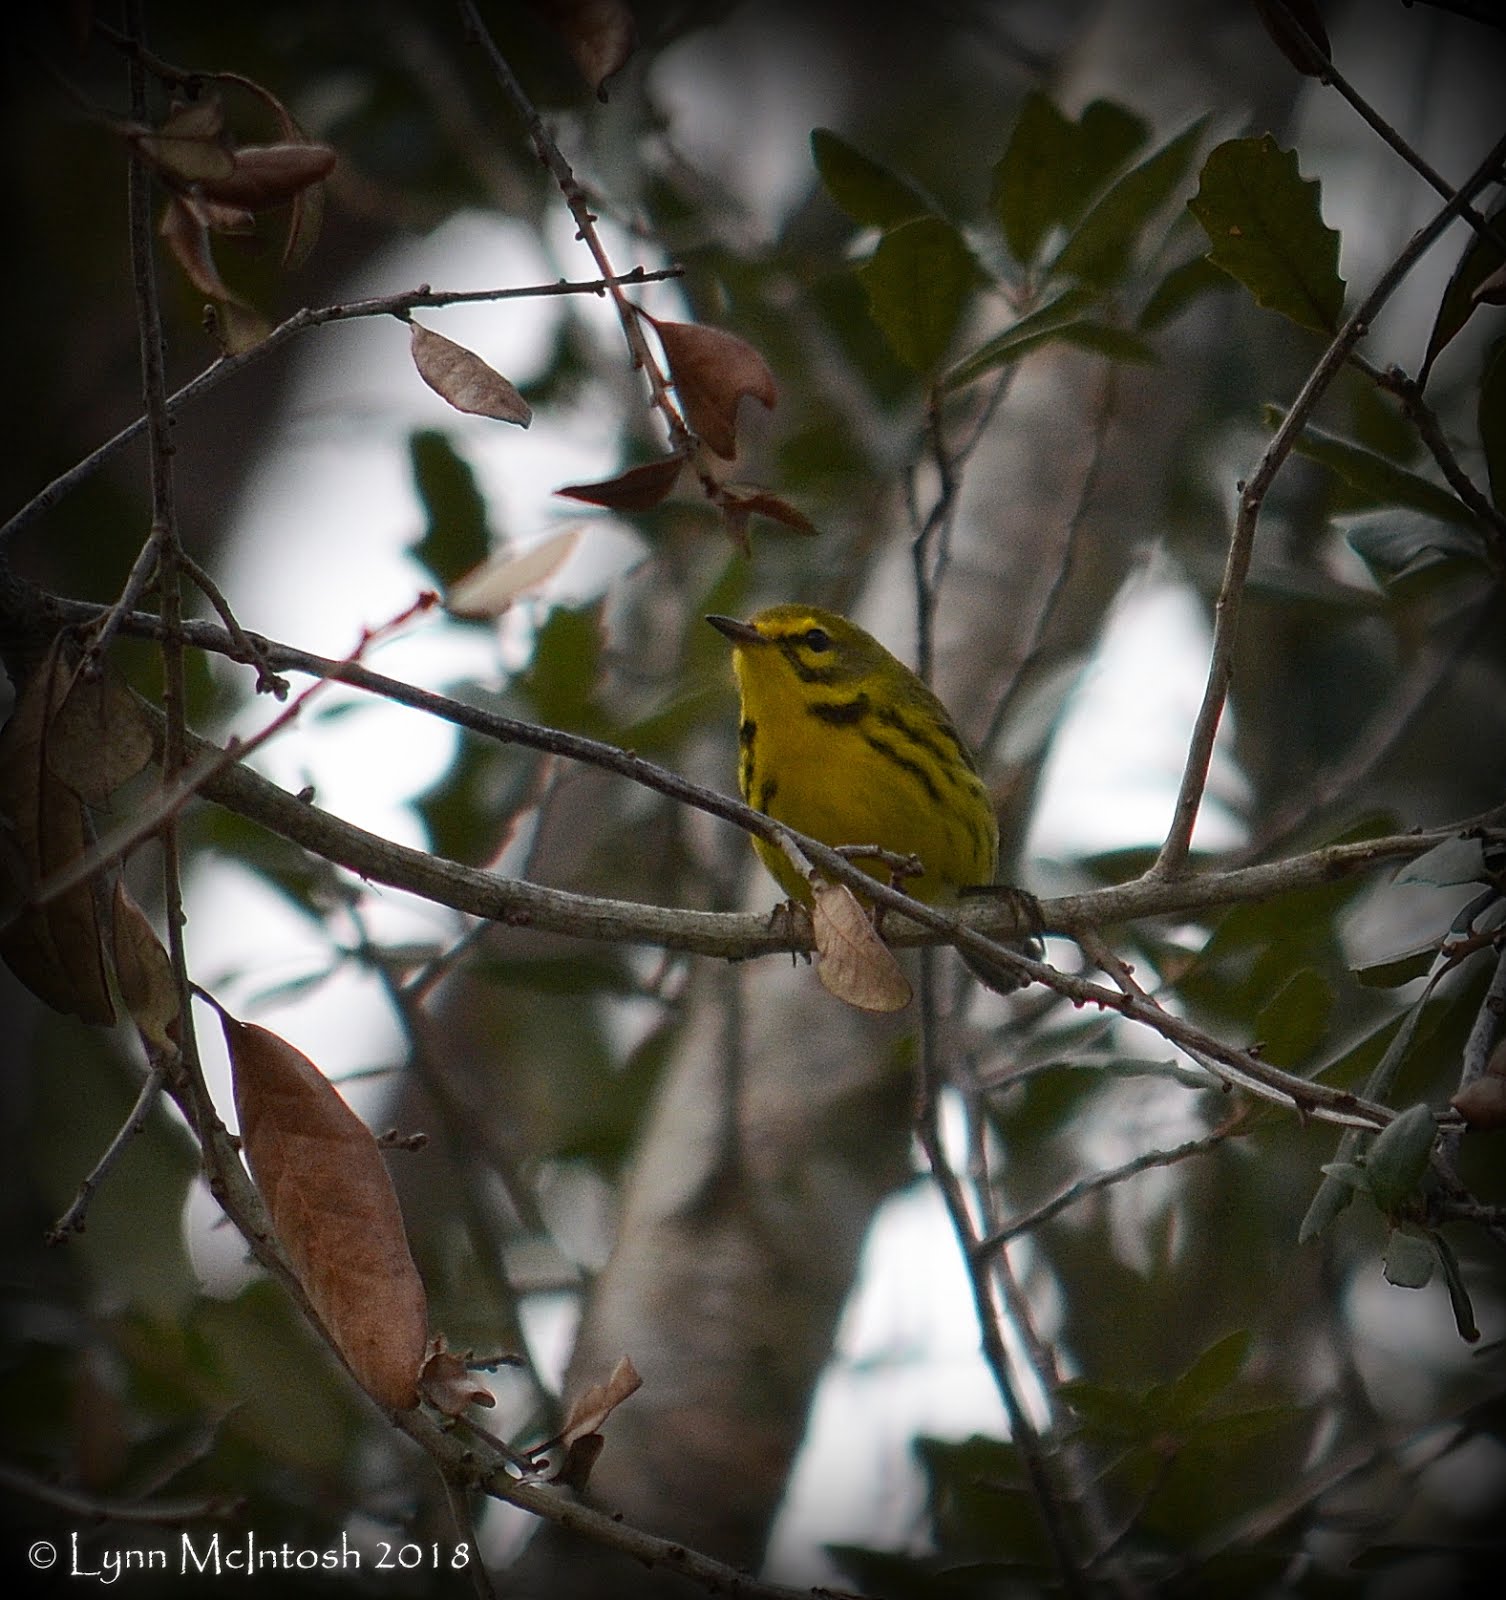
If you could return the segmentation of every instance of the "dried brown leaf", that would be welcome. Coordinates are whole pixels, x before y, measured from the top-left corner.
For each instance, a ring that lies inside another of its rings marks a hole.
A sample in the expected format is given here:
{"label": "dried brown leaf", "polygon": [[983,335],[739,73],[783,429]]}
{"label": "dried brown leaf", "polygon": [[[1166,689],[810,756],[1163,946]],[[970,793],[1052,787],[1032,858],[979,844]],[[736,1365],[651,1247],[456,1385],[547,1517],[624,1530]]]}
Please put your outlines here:
{"label": "dried brown leaf", "polygon": [[208,299],[221,304],[233,303],[236,297],[221,278],[210,247],[208,229],[190,204],[181,197],[175,196],[169,199],[161,221],[159,231],[179,265],[193,286]]}
{"label": "dried brown leaf", "polygon": [[25,685],[0,736],[0,865],[8,882],[7,902],[23,901],[21,909],[0,930],[0,954],[17,978],[48,1006],[92,1024],[109,1026],[116,1019],[105,970],[103,930],[93,888],[82,882],[38,908],[25,905],[45,880],[69,867],[83,855],[87,844],[84,808],[76,793],[53,773],[47,754],[52,720],[73,682],[73,672],[63,659],[60,641],[56,641]]}
{"label": "dried brown leaf", "polygon": [[188,194],[178,197],[198,222],[210,232],[234,235],[246,235],[255,231],[256,219],[251,211],[209,200],[200,195]]}
{"label": "dried brown leaf", "polygon": [[819,958],[817,974],[824,987],[835,996],[858,1009],[873,1012],[891,1012],[905,1008],[914,992],[892,953],[877,933],[870,914],[846,885],[813,880],[813,932]]}
{"label": "dried brown leaf", "polygon": [[455,409],[527,427],[532,419],[531,408],[511,383],[470,350],[415,322],[411,326],[411,350],[413,362],[423,380]]}
{"label": "dried brown leaf", "polygon": [[273,1032],[220,1013],[230,1056],[243,1148],[277,1235],[304,1290],[358,1380],[382,1405],[404,1410],[418,1403],[417,1380],[427,1344],[427,1301],[408,1243],[391,1178],[374,1137],[308,1058]]}
{"label": "dried brown leaf", "polygon": [[151,1055],[175,1049],[179,1041],[179,992],[168,954],[139,905],[131,898],[122,880],[117,880],[112,921],[114,967],[119,994]]}
{"label": "dried brown leaf", "polygon": [[118,787],[143,771],[153,756],[153,735],[132,695],[116,675],[106,669],[93,678],[75,674],[52,717],[47,736],[47,761],[51,772],[90,805],[102,805]]}
{"label": "dried brown leaf", "polygon": [[643,511],[658,505],[671,493],[685,465],[685,458],[677,455],[664,458],[633,467],[610,479],[597,482],[571,485],[555,490],[558,495],[616,510]]}
{"label": "dried brown leaf", "polygon": [[579,540],[581,530],[577,527],[565,530],[516,555],[502,555],[487,560],[457,580],[445,597],[445,607],[451,614],[469,619],[486,620],[502,616],[520,596],[538,588],[557,572],[571,554]]}
{"label": "dried brown leaf", "polygon": [[717,503],[727,512],[734,512],[745,522],[750,515],[762,515],[806,536],[818,536],[819,529],[793,505],[768,491],[753,487],[727,484],[720,487],[716,495]]}
{"label": "dried brown leaf", "polygon": [[717,327],[649,319],[658,335],[689,425],[714,453],[730,461],[736,454],[736,425],[739,402],[747,394],[771,410],[777,403],[778,393],[773,374],[759,352],[745,340]]}
{"label": "dried brown leaf", "polygon": [[446,1348],[442,1336],[436,1336],[421,1369],[419,1384],[423,1397],[445,1416],[460,1417],[472,1404],[492,1408],[495,1404],[495,1397],[487,1387],[477,1379],[460,1356]]}
{"label": "dried brown leaf", "polygon": [[623,1356],[616,1364],[605,1383],[592,1385],[575,1399],[568,1408],[558,1441],[568,1446],[589,1435],[597,1433],[613,1410],[641,1387],[642,1380],[629,1357]]}
{"label": "dried brown leaf", "polygon": [[605,1444],[605,1438],[599,1433],[589,1433],[575,1440],[567,1447],[563,1461],[554,1476],[554,1481],[582,1494],[587,1487],[591,1472],[600,1456]]}
{"label": "dried brown leaf", "polygon": [[636,29],[631,10],[622,0],[533,0],[535,8],[563,38],[578,71],[600,99],[606,100],[605,84],[629,59],[637,43]]}
{"label": "dried brown leaf", "polygon": [[252,211],[267,209],[287,203],[300,193],[325,179],[334,168],[337,153],[329,145],[313,142],[292,142],[258,146],[241,146],[233,151],[231,168],[223,174],[201,180],[197,191],[212,201]]}

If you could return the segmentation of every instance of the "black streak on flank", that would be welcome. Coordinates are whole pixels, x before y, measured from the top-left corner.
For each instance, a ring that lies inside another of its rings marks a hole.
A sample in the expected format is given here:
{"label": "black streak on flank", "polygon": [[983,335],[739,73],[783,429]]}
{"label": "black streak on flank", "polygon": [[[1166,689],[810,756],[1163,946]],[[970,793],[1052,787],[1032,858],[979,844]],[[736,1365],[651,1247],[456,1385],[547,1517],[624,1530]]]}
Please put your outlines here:
{"label": "black streak on flank", "polygon": [[745,750],[751,749],[756,739],[757,727],[755,721],[750,718],[745,718],[740,722],[739,733],[739,744]]}
{"label": "black streak on flank", "polygon": [[806,708],[808,714],[827,724],[835,726],[850,726],[858,724],[869,715],[870,706],[867,694],[860,694],[851,700],[811,701]]}

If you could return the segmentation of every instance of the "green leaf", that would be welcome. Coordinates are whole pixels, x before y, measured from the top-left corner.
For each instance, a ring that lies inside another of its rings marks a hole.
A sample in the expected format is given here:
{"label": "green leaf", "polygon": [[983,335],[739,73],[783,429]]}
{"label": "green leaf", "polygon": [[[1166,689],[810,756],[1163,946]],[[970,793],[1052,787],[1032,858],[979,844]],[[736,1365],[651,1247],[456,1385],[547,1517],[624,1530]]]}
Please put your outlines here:
{"label": "green leaf", "polygon": [[1227,290],[1233,286],[1229,275],[1218,268],[1203,254],[1172,269],[1159,283],[1136,320],[1137,327],[1144,331],[1153,331],[1167,325],[1196,299],[1207,293]]}
{"label": "green leaf", "polygon": [[1281,151],[1269,135],[1226,142],[1211,152],[1202,170],[1200,188],[1188,206],[1210,238],[1208,259],[1247,287],[1259,305],[1279,312],[1302,326],[1330,334],[1336,331],[1343,307],[1344,283],[1338,273],[1339,235],[1321,221],[1319,182],[1300,178],[1295,151]]}
{"label": "green leaf", "polygon": [[1365,987],[1378,988],[1396,988],[1427,974],[1437,955],[1437,945],[1430,943],[1410,952],[1352,969],[1355,980]]}
{"label": "green leaf", "polygon": [[1506,513],[1506,339],[1498,340],[1487,355],[1482,376],[1477,416],[1480,436],[1486,462],[1491,498],[1497,510]]}
{"label": "green leaf", "polygon": [[1430,1238],[1443,1272],[1458,1332],[1461,1338],[1471,1343],[1479,1341],[1480,1333],[1473,1311],[1472,1302],[1457,1257],[1447,1237],[1441,1233],[1431,1233]]}
{"label": "green leaf", "polygon": [[[1464,326],[1478,305],[1475,292],[1483,280],[1503,264],[1503,254],[1491,239],[1471,229],[1469,243],[1463,252],[1441,300],[1417,380],[1420,387],[1425,385],[1435,359]],[[1498,225],[1506,221],[1506,199],[1501,199],[1487,215],[1487,220]]]}
{"label": "green leaf", "polygon": [[1298,1228],[1298,1244],[1305,1244],[1325,1231],[1352,1200],[1356,1191],[1355,1185],[1340,1173],[1327,1173],[1320,1183]]}
{"label": "green leaf", "polygon": [[814,164],[829,195],[840,208],[859,224],[888,228],[932,209],[924,197],[906,180],[863,153],[832,130],[817,127],[810,136]]}
{"label": "green leaf", "polygon": [[1480,537],[1472,530],[1451,522],[1446,523],[1416,512],[1376,513],[1356,521],[1346,529],[1345,538],[1382,585],[1391,590],[1438,567],[1483,563],[1486,554]]}
{"label": "green leaf", "polygon": [[602,649],[601,602],[593,602],[579,608],[555,607],[537,632],[532,662],[516,681],[539,720],[555,727],[590,733],[602,732],[603,719],[593,700],[599,676]]}
{"label": "green leaf", "polygon": [[1123,363],[1142,365],[1159,365],[1160,357],[1152,345],[1132,332],[1106,323],[1085,319],[1063,325],[1058,335],[1061,341]]}
{"label": "green leaf", "polygon": [[938,367],[959,321],[969,294],[982,275],[956,228],[934,216],[924,216],[905,221],[885,234],[872,258],[858,269],[873,315],[895,353],[913,371],[924,376]]}
{"label": "green leaf", "polygon": [[1383,1256],[1383,1272],[1386,1280],[1394,1286],[1412,1289],[1422,1289],[1431,1280],[1436,1263],[1436,1254],[1427,1235],[1399,1226],[1390,1232]]}
{"label": "green leaf", "polygon": [[1037,347],[1060,335],[1064,328],[1081,319],[1082,314],[1097,299],[1089,290],[1075,286],[1065,290],[992,337],[948,372],[942,381],[947,390],[962,387],[991,371],[1010,364]]}
{"label": "green leaf", "polygon": [[1257,1014],[1254,1033],[1261,1042],[1261,1055],[1276,1065],[1290,1069],[1298,1067],[1326,1038],[1335,998],[1332,986],[1316,969],[1309,967],[1294,972],[1277,993]]}
{"label": "green leaf", "polygon": [[1037,90],[1026,96],[1005,151],[994,168],[990,204],[1014,259],[1028,265],[1036,259],[1047,233],[1054,225],[1072,226],[1097,192],[1147,140],[1149,128],[1142,119],[1114,103],[1098,100],[1087,106],[1078,122],[1071,121]]}
{"label": "green leaf", "polygon": [[[1405,507],[1439,519],[1474,528],[1475,516],[1446,486],[1412,472],[1374,451],[1311,426],[1304,428],[1294,445],[1296,452],[1336,474],[1371,505]],[[1265,424],[1274,431],[1284,420],[1286,413],[1275,405],[1264,407]]]}
{"label": "green leaf", "polygon": [[1121,177],[1091,209],[1063,247],[1050,268],[1053,275],[1071,277],[1096,286],[1110,286],[1121,279],[1129,267],[1139,235],[1184,179],[1200,141],[1206,119],[1201,119]]}
{"label": "green leaf", "polygon": [[442,587],[447,587],[486,558],[492,543],[485,501],[477,488],[474,473],[443,432],[433,430],[417,430],[409,438],[409,455],[414,484],[428,523],[423,536],[407,548],[424,565]]}
{"label": "green leaf", "polygon": [[1477,836],[1458,836],[1446,840],[1419,856],[1397,873],[1393,881],[1397,884],[1416,883],[1444,887],[1487,881],[1488,872],[1483,843]]}
{"label": "green leaf", "polygon": [[1414,1196],[1425,1172],[1437,1134],[1437,1121],[1426,1103],[1419,1103],[1400,1113],[1376,1136],[1365,1153],[1365,1165],[1371,1191],[1378,1205],[1386,1212],[1394,1212]]}
{"label": "green leaf", "polygon": [[1151,1403],[1158,1418],[1173,1427],[1184,1427],[1200,1418],[1214,1400],[1235,1381],[1246,1362],[1251,1342],[1250,1330],[1237,1330],[1217,1340],[1200,1354],[1180,1377],[1152,1392]]}

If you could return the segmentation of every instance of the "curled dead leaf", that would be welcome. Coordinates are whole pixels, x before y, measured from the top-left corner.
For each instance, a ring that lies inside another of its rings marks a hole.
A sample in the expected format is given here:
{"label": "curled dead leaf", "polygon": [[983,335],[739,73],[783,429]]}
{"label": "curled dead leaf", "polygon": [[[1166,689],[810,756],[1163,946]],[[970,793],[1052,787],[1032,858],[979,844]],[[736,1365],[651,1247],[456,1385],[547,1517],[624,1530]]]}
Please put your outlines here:
{"label": "curled dead leaf", "polygon": [[210,247],[208,228],[193,206],[181,196],[169,198],[158,230],[190,283],[207,298],[217,303],[232,303],[237,298],[221,278]]}
{"label": "curled dead leaf", "polygon": [[862,1010],[881,1013],[901,1010],[911,1001],[913,990],[893,955],[876,930],[871,915],[847,886],[827,882],[819,878],[812,879],[813,901],[812,916],[815,945],[819,957],[817,974],[825,989],[844,1002]]}
{"label": "curled dead leaf", "polygon": [[759,352],[750,343],[727,331],[707,325],[660,321],[641,312],[656,330],[690,429],[716,454],[730,461],[736,454],[736,428],[738,405],[745,395],[753,397],[770,410],[777,404],[778,393],[773,374]]}
{"label": "curled dead leaf", "polygon": [[274,1033],[221,1012],[245,1157],[289,1262],[329,1334],[362,1386],[383,1405],[402,1410],[418,1404],[418,1379],[427,1344],[427,1302],[422,1283],[412,1259],[395,1190],[375,1138],[308,1058]]}
{"label": "curled dead leaf", "polygon": [[118,991],[151,1056],[175,1049],[179,1042],[179,993],[168,954],[140,906],[131,898],[122,880],[116,880],[112,931],[114,964]]}
{"label": "curled dead leaf", "polygon": [[49,1007],[105,1027],[116,1020],[104,961],[104,933],[93,887],[83,882],[37,907],[25,904],[48,878],[68,868],[84,854],[87,842],[84,807],[75,791],[54,772],[48,756],[52,724],[73,683],[75,672],[65,661],[60,637],[27,681],[0,736],[0,870],[8,881],[6,902],[22,906],[0,929],[0,955],[18,979]]}
{"label": "curled dead leaf", "polygon": [[133,696],[117,676],[106,668],[93,677],[75,673],[50,721],[47,737],[47,760],[52,773],[90,805],[102,805],[115,790],[145,769],[153,755],[153,736]]}
{"label": "curled dead leaf", "polygon": [[462,1358],[445,1347],[443,1336],[436,1336],[421,1369],[418,1386],[424,1398],[445,1416],[458,1417],[473,1404],[492,1408],[496,1402],[493,1393],[478,1380]]}
{"label": "curled dead leaf", "polygon": [[258,146],[241,146],[232,151],[232,163],[228,172],[200,180],[197,191],[210,200],[231,207],[254,211],[282,205],[328,176],[336,163],[336,151],[326,144],[311,142],[293,142]]}
{"label": "curled dead leaf", "polygon": [[560,496],[616,510],[643,511],[658,505],[671,493],[685,465],[685,457],[676,455],[649,462],[629,469],[608,480],[567,486],[554,491]]}
{"label": "curled dead leaf", "polygon": [[455,409],[528,427],[532,417],[531,408],[511,383],[470,350],[415,322],[411,324],[411,352],[415,367],[423,380]]}
{"label": "curled dead leaf", "polygon": [[457,580],[445,597],[445,607],[452,615],[475,620],[495,619],[506,613],[517,598],[538,588],[554,575],[570,556],[579,541],[581,530],[577,527],[567,529],[516,555],[503,554],[487,560]]}

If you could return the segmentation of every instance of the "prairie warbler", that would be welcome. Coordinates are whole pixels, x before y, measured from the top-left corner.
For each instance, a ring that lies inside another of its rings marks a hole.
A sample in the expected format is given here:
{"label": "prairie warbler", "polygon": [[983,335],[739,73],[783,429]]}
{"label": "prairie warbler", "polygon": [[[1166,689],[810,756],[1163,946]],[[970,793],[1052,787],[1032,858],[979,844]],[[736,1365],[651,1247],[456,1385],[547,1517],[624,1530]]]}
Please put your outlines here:
{"label": "prairie warbler", "polygon": [[[707,620],[730,639],[741,702],[739,778],[742,795],[751,806],[789,827],[832,846],[871,845],[918,858],[925,871],[904,883],[905,891],[928,903],[954,900],[965,887],[991,883],[998,859],[997,820],[974,762],[941,702],[920,679],[866,632],[836,613],[792,603],[765,609],[747,622],[713,614]],[[809,902],[809,887],[778,848],[756,838],[753,847],[786,893]],[[876,878],[888,876],[882,864],[856,863]]]}

